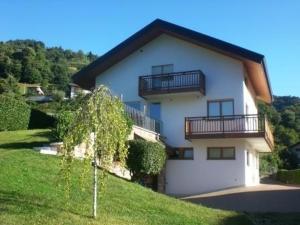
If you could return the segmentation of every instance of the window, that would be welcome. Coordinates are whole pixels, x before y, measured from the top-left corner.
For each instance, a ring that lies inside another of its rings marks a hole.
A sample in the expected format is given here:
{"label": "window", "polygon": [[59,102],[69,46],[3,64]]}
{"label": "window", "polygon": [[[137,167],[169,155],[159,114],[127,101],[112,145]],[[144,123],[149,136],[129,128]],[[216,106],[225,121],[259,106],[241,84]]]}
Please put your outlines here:
{"label": "window", "polygon": [[169,65],[164,65],[152,66],[152,75],[164,74],[168,73],[172,73],[173,71],[173,64],[167,64]]}
{"label": "window", "polygon": [[247,151],[246,156],[247,167],[248,166],[250,166],[250,155],[249,151]]}
{"label": "window", "polygon": [[210,160],[231,160],[235,159],[235,148],[233,147],[211,147],[207,149],[207,159]]}
{"label": "window", "polygon": [[232,100],[216,100],[214,101],[208,101],[208,115],[209,117],[222,116],[229,116],[234,115],[234,101]]}
{"label": "window", "polygon": [[169,159],[178,160],[193,160],[193,148],[181,147],[183,148],[169,148],[168,151]]}

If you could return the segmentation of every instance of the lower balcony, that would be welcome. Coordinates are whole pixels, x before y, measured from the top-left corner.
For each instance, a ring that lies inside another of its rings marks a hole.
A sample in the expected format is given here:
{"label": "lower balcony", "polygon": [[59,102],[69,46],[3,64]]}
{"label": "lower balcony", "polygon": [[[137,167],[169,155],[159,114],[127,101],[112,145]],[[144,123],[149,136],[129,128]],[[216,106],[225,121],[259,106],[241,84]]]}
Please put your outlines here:
{"label": "lower balcony", "polygon": [[272,133],[267,120],[264,115],[253,115],[235,115],[231,116],[211,117],[185,117],[185,137],[187,140],[198,139],[206,139],[229,138],[249,138],[250,143],[255,145],[259,148],[264,147],[264,143],[266,143],[269,150],[272,150],[274,146],[273,134]]}

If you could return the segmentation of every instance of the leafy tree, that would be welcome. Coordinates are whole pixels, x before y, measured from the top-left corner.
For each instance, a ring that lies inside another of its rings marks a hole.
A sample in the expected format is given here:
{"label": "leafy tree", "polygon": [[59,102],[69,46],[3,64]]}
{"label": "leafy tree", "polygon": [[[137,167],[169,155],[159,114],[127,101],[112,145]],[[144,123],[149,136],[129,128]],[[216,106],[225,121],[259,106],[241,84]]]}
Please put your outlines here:
{"label": "leafy tree", "polygon": [[55,64],[57,65],[53,65],[51,69],[53,73],[54,78],[53,81],[56,85],[57,84],[58,89],[63,90],[65,90],[67,87],[70,81],[70,77],[69,77],[67,69],[64,65],[60,64]]}
{"label": "leafy tree", "polygon": [[298,142],[299,138],[298,133],[293,129],[287,128],[281,125],[280,125],[276,127],[275,134],[275,139],[277,143],[277,144],[286,146],[286,147],[291,145],[297,142]]}
{"label": "leafy tree", "polygon": [[19,95],[19,87],[17,81],[13,76],[9,75],[6,79],[0,79],[0,94],[4,94],[4,93],[8,94],[12,94]]}
{"label": "leafy tree", "polygon": [[293,128],[295,124],[296,116],[294,111],[287,109],[286,109],[282,112],[281,116],[282,120],[282,124],[286,126],[287,127]]}
{"label": "leafy tree", "polygon": [[82,142],[87,143],[89,151],[85,154],[87,159],[93,160],[94,169],[93,206],[93,216],[96,217],[97,213],[97,191],[98,187],[97,174],[97,166],[101,166],[100,177],[103,184],[104,173],[109,170],[113,162],[114,157],[117,156],[120,163],[124,166],[127,153],[127,139],[130,129],[124,116],[124,108],[122,102],[111,94],[108,88],[100,86],[89,95],[84,103],[76,112],[74,116],[74,121],[63,141],[64,143],[64,155],[63,168],[66,174],[70,174],[70,166],[73,159],[72,154],[73,156],[74,147]]}
{"label": "leafy tree", "polygon": [[272,106],[267,105],[261,102],[259,102],[258,105],[259,113],[267,116],[270,122],[271,121],[273,125],[278,125],[281,121],[281,117],[280,113],[278,113],[276,109]]}
{"label": "leafy tree", "polygon": [[281,159],[281,161],[280,168],[289,169],[296,169],[298,166],[298,158],[296,153],[288,149],[284,149],[280,151],[279,152],[279,156]]}

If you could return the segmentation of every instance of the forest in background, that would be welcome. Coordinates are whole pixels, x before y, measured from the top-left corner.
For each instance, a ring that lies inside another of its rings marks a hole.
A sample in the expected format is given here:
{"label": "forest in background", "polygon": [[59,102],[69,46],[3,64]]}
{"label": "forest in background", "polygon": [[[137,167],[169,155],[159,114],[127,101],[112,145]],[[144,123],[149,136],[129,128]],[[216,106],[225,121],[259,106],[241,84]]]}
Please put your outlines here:
{"label": "forest in background", "polygon": [[84,52],[80,50],[76,52],[68,49],[64,49],[61,47],[46,47],[44,43],[40,41],[30,40],[11,40],[13,41],[0,42],[0,78],[5,79],[9,77],[14,77],[17,82],[33,84],[39,84],[46,90],[50,85],[54,89],[65,91],[67,91],[68,85],[71,81],[71,76],[79,70],[96,59],[96,55],[90,52],[85,54]]}

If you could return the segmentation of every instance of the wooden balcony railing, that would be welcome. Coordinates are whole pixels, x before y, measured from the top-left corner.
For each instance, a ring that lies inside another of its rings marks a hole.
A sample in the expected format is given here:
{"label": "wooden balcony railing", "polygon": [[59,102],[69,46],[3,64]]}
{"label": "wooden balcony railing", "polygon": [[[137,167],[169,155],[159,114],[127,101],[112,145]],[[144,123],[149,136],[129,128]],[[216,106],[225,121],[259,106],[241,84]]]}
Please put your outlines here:
{"label": "wooden balcony railing", "polygon": [[235,115],[231,116],[211,117],[185,117],[185,138],[188,139],[214,138],[223,138],[252,137],[264,137],[270,147],[273,148],[274,142],[272,133],[267,120],[264,115]]}
{"label": "wooden balcony railing", "polygon": [[199,70],[190,71],[171,73],[155,75],[141,76],[139,78],[139,95],[142,97],[149,95],[160,94],[172,93],[185,92],[199,92],[205,95],[205,77],[203,73]]}

